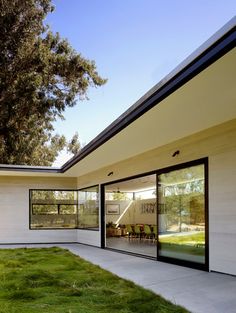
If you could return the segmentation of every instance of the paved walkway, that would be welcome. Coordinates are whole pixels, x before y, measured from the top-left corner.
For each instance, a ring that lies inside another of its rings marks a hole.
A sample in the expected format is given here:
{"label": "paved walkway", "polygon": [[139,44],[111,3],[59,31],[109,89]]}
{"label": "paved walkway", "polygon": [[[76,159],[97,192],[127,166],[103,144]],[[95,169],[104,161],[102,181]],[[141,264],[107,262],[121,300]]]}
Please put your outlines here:
{"label": "paved walkway", "polygon": [[[236,277],[215,273],[210,273],[155,261],[123,254],[111,251],[83,245],[79,244],[58,244],[58,246],[68,249],[75,254],[116,274],[121,277],[131,280],[140,285],[151,290],[176,304],[179,304],[185,307],[193,313],[236,313]],[[0,248],[7,248],[22,247],[22,245],[11,246],[2,245]],[[45,244],[43,245],[26,245],[30,247],[53,246]]]}

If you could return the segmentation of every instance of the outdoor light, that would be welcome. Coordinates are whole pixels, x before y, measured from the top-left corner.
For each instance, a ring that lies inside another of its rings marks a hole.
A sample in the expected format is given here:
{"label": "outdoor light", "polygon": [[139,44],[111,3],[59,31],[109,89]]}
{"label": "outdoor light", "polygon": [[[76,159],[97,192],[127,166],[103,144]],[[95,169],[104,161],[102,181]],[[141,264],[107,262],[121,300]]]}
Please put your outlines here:
{"label": "outdoor light", "polygon": [[107,176],[112,176],[113,175],[113,171],[112,171],[108,173]]}
{"label": "outdoor light", "polygon": [[178,150],[176,151],[172,154],[172,157],[176,157],[175,156],[180,154],[180,151]]}

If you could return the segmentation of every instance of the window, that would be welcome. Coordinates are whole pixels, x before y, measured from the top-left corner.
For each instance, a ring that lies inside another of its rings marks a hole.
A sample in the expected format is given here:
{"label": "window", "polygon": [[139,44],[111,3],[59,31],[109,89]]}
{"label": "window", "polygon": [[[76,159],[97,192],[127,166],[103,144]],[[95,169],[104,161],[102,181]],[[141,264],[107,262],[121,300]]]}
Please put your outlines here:
{"label": "window", "polygon": [[45,229],[76,228],[77,226],[78,197],[78,190],[30,190],[30,229]]}
{"label": "window", "polygon": [[205,169],[204,164],[201,164],[170,171],[163,171],[158,177],[158,194],[159,206],[164,209],[163,214],[159,214],[159,246],[159,256],[162,257],[188,261],[202,264],[206,264],[206,228],[205,230],[206,222],[205,183]]}
{"label": "window", "polygon": [[79,196],[78,217],[78,228],[81,228],[93,230],[98,230],[99,228],[99,188],[98,186],[94,186],[92,187],[86,188],[79,190]]}

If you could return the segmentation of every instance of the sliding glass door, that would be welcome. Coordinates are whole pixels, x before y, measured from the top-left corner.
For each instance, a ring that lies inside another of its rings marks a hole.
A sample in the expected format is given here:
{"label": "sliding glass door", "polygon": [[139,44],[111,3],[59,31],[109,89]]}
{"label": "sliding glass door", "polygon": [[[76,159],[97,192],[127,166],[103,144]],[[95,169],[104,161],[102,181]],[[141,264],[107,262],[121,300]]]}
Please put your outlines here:
{"label": "sliding glass door", "polygon": [[164,172],[158,176],[158,201],[159,211],[158,234],[158,254],[159,258],[165,258],[202,264],[206,264],[206,229],[205,176],[205,167],[203,163],[199,165],[192,166],[176,170],[168,171]]}
{"label": "sliding glass door", "polygon": [[137,177],[133,179],[128,179],[114,183],[105,186],[105,218],[106,226],[105,230],[106,236],[106,247],[118,250],[129,252],[146,256],[156,258],[157,254],[157,225],[156,180],[156,174]]}
{"label": "sliding glass door", "polygon": [[170,167],[151,173],[129,178],[104,185],[104,215],[105,219],[104,232],[104,246],[110,248],[130,253],[139,254],[159,260],[202,269],[208,269],[208,241],[207,176],[207,158]]}

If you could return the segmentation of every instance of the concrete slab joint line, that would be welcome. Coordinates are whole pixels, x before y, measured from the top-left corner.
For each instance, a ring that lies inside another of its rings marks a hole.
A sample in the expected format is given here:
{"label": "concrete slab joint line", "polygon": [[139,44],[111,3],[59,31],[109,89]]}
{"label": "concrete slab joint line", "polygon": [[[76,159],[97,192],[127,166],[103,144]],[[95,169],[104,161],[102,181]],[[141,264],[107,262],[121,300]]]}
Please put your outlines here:
{"label": "concrete slab joint line", "polygon": [[176,304],[182,305],[192,313],[236,313],[236,277],[234,276],[211,272],[209,273],[179,266],[160,262],[153,262],[152,260],[126,255],[119,256],[119,261],[117,264],[117,253],[106,250],[99,249],[96,247],[88,246],[81,244],[26,244],[22,245],[1,245],[0,249],[9,248],[32,247],[46,247],[57,246],[69,250],[73,253],[119,276],[130,280],[144,287],[149,289]]}

